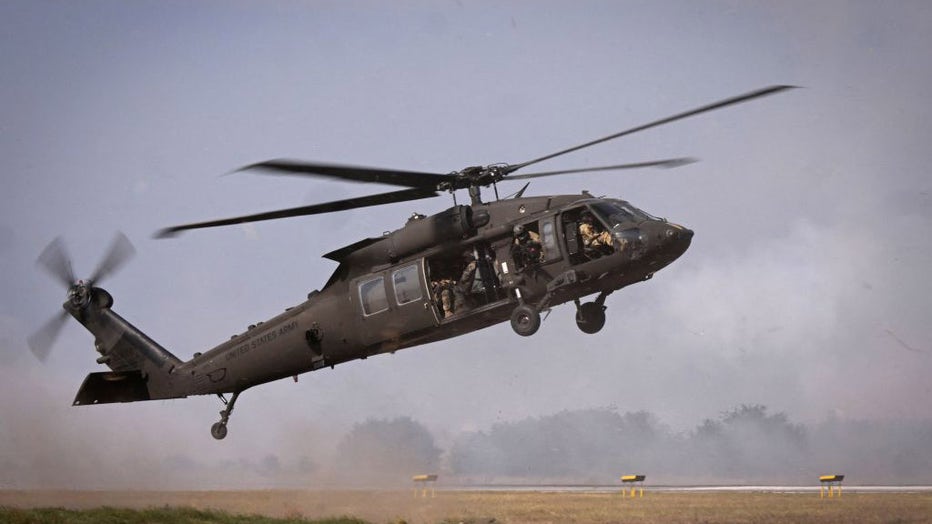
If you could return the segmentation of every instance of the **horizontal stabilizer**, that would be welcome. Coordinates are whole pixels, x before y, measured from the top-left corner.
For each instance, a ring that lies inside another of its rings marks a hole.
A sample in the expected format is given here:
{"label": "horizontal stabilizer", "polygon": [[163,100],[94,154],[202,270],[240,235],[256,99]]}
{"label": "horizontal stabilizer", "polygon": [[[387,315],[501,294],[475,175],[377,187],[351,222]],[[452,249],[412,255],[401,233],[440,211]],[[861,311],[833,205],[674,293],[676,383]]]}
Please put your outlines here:
{"label": "horizontal stabilizer", "polygon": [[129,371],[90,373],[85,379],[74,400],[73,405],[85,405],[150,400],[151,398],[147,385],[147,381],[140,370],[133,370]]}

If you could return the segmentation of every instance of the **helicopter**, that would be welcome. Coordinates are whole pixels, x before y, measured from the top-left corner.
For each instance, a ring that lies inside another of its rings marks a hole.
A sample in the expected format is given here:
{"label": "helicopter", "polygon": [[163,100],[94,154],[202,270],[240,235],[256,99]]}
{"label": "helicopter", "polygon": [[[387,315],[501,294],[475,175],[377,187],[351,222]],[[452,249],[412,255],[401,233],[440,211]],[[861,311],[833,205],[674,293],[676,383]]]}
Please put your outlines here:
{"label": "helicopter", "polygon": [[[76,279],[62,239],[52,240],[36,261],[68,289],[62,312],[29,338],[29,346],[39,360],[44,361],[68,315],[92,332],[98,362],[111,371],[89,373],[79,388],[73,406],[217,395],[223,404],[219,421],[211,426],[211,436],[222,440],[238,397],[253,386],[360,359],[447,339],[507,321],[519,336],[534,336],[541,324],[541,313],[568,302],[575,304],[577,327],[585,334],[597,333],[606,325],[606,298],[617,290],[647,280],[681,256],[690,246],[693,230],[652,215],[621,199],[594,196],[587,192],[570,195],[524,196],[529,183],[508,198],[498,198],[500,182],[578,173],[654,167],[677,167],[694,161],[690,157],[588,168],[515,174],[528,166],[654,127],[790,89],[794,86],[776,85],[726,99],[521,163],[469,167],[447,174],[419,172],[280,159],[248,165],[237,170],[400,186],[401,190],[288,209],[168,227],[154,234],[159,239],[190,230],[341,211],[435,197],[446,191],[453,196],[453,206],[431,216],[414,213],[400,229],[352,243],[323,255],[339,265],[321,289],[309,292],[307,300],[266,321],[255,323],[213,348],[182,361],[112,310],[113,296],[97,284],[124,264],[136,251],[120,232],[89,279]],[[496,200],[484,203],[480,189],[493,186]],[[466,189],[470,203],[458,204],[455,194]]]}

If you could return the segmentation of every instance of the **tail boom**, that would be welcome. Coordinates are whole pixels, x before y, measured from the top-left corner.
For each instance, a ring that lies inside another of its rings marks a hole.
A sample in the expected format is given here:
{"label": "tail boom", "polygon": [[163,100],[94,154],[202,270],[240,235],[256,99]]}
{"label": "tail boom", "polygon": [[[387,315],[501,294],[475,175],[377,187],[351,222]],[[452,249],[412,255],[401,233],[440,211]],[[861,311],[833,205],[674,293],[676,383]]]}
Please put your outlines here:
{"label": "tail boom", "polygon": [[97,362],[108,366],[112,371],[89,374],[79,390],[73,404],[79,405],[177,398],[187,397],[187,393],[173,373],[174,368],[183,362],[109,308],[113,302],[112,295],[100,288],[93,288],[91,299],[86,305],[79,306],[67,301],[62,307],[95,336],[95,348],[101,355]]}

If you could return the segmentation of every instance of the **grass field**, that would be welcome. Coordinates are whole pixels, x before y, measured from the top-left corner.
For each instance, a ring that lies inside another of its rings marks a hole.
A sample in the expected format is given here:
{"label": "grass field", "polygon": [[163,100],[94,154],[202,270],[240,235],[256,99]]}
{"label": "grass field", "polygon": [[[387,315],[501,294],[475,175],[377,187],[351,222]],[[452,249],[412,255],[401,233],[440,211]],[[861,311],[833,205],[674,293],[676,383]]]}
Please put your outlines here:
{"label": "grass field", "polygon": [[[0,491],[0,522],[148,522],[248,523],[310,520],[349,524],[362,521],[374,523],[484,523],[493,522],[520,523],[606,523],[610,522],[663,523],[697,522],[708,523],[748,522],[841,523],[932,523],[932,492],[908,493],[845,493],[841,499],[820,499],[818,493],[646,492],[643,498],[629,499],[616,494],[591,493],[482,492],[438,491],[434,498],[415,498],[410,491],[342,490],[299,491],[270,490],[266,491],[208,492]],[[61,510],[81,510],[73,514]]]}
{"label": "grass field", "polygon": [[102,523],[139,524],[161,523],[166,524],[188,524],[192,523],[205,524],[367,524],[365,520],[350,518],[340,518],[316,520],[308,520],[301,518],[277,518],[258,516],[234,515],[219,511],[199,510],[188,508],[162,508],[142,510],[106,507],[88,510],[69,510],[58,508],[25,509],[7,508],[0,508],[0,522],[7,524],[98,524]]}

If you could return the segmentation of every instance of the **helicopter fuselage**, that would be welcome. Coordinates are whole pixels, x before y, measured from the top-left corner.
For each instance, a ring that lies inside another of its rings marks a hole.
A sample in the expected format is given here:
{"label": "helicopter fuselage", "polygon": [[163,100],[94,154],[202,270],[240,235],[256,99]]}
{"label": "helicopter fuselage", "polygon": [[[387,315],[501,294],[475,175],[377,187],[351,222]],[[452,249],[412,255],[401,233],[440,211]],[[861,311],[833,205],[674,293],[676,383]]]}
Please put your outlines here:
{"label": "helicopter fuselage", "polygon": [[[306,301],[269,320],[250,326],[246,331],[178,366],[171,374],[188,383],[186,394],[238,392],[251,386],[346,362],[457,336],[509,320],[518,304],[526,304],[537,311],[599,293],[599,305],[610,292],[645,280],[680,256],[689,247],[692,231],[647,214],[621,200],[597,198],[584,194],[510,199],[470,206],[456,206],[431,217],[416,215],[402,228],[380,238],[368,239],[326,255],[341,264],[322,290],[310,293]],[[609,245],[589,246],[579,233],[583,214],[593,216]],[[515,226],[532,233],[539,245],[530,261],[521,255]],[[472,263],[472,275],[468,282],[461,280],[465,268]]]}

